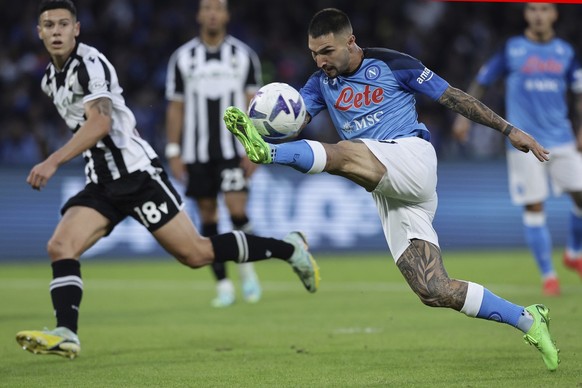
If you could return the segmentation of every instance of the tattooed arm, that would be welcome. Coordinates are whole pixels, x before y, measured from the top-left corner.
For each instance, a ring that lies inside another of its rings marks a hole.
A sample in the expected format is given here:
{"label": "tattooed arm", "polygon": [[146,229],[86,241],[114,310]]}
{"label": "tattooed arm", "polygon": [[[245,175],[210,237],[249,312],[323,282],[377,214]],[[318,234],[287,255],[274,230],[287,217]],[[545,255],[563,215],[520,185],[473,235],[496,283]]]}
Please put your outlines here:
{"label": "tattooed arm", "polygon": [[[452,126],[452,132],[454,138],[462,143],[468,142],[469,138],[469,134],[471,127],[472,121],[460,114],[457,114]],[[478,83],[474,81],[466,92],[477,100],[481,100],[486,93],[487,87]]]}
{"label": "tattooed arm", "polygon": [[106,98],[99,98],[85,103],[85,115],[87,119],[84,124],[80,127],[69,141],[53,153],[44,161],[33,167],[27,178],[27,183],[31,185],[33,189],[39,190],[43,188],[61,165],[67,162],[93,146],[110,132],[112,121],[112,103],[110,99]]}
{"label": "tattooed arm", "polygon": [[531,150],[540,161],[547,161],[549,152],[542,147],[535,139],[528,134],[510,124],[477,99],[466,93],[456,88],[449,86],[443,94],[438,100],[439,103],[473,121],[490,127],[502,133],[509,138],[512,145],[517,149],[526,153]]}

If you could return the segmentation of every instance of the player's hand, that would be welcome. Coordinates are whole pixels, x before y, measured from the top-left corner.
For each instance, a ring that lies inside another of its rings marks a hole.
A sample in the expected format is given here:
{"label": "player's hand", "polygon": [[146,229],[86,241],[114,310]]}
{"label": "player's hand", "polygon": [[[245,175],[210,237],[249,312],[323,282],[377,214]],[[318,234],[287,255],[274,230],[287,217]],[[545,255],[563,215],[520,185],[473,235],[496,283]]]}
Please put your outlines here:
{"label": "player's hand", "polygon": [[186,167],[179,156],[168,158],[168,162],[172,176],[178,181],[181,183],[185,183],[186,179]]}
{"label": "player's hand", "polygon": [[521,151],[526,153],[531,150],[538,160],[542,162],[549,160],[549,151],[539,144],[532,136],[521,130],[515,127],[514,127],[508,137],[512,145],[517,149]]}
{"label": "player's hand", "polygon": [[250,178],[254,173],[258,167],[259,165],[252,162],[251,162],[247,155],[241,157],[240,166],[243,169],[245,178]]}
{"label": "player's hand", "polygon": [[471,127],[471,121],[465,117],[461,115],[457,115],[452,127],[452,132],[455,139],[461,143],[466,143],[469,139],[469,134]]}
{"label": "player's hand", "polygon": [[35,190],[40,190],[45,187],[49,180],[55,173],[58,168],[58,164],[49,158],[44,161],[34,166],[31,170],[27,178],[26,182]]}

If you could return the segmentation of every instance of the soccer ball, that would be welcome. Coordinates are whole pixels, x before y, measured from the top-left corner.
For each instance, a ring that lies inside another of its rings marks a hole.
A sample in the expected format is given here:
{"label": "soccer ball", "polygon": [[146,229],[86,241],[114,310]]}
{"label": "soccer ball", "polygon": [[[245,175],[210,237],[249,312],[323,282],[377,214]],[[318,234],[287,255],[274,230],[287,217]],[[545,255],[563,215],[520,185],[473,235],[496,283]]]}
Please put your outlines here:
{"label": "soccer ball", "polygon": [[305,120],[306,114],[306,110],[304,102],[301,96],[297,90],[288,84],[275,82],[276,83],[270,83],[260,88],[251,102],[249,108],[248,115],[259,133],[265,138],[277,140],[287,139],[298,134]]}

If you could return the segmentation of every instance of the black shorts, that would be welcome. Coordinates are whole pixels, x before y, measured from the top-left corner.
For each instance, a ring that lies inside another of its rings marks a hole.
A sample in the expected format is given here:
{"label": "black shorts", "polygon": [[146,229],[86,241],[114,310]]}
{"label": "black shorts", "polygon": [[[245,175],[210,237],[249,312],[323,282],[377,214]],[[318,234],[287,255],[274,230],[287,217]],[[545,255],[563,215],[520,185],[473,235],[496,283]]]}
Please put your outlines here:
{"label": "black shorts", "polygon": [[192,198],[213,198],[217,197],[219,193],[232,192],[247,192],[249,183],[245,176],[245,172],[240,166],[240,159],[231,159],[227,160],[205,163],[196,163],[187,165],[188,177],[188,182],[186,191],[186,195]]}
{"label": "black shorts", "polygon": [[68,200],[60,210],[63,215],[70,207],[77,206],[89,207],[97,211],[111,221],[108,235],[117,224],[128,216],[132,217],[147,228],[151,233],[164,225],[180,212],[182,206],[182,199],[169,180],[167,175],[162,168],[155,168],[154,172],[138,171],[108,183],[100,184],[90,183],[86,185],[84,189]]}

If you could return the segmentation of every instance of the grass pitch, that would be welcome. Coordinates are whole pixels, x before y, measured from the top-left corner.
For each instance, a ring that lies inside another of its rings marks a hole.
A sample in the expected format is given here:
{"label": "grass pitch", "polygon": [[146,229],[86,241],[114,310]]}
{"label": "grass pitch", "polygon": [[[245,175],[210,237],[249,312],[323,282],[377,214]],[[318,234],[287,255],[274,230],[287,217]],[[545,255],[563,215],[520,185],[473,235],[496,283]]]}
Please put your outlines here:
{"label": "grass pitch", "polygon": [[[115,261],[83,260],[82,270],[85,290],[80,319],[81,356],[73,361],[55,356],[37,356],[20,350],[13,336],[18,330],[52,328],[54,321],[48,288],[51,272],[48,263],[0,264],[0,386],[5,387],[428,387],[582,387],[582,283],[576,274],[567,271],[557,262],[563,294],[560,298],[542,297],[537,273],[533,261],[525,251],[446,252],[445,262],[450,276],[481,283],[495,293],[518,304],[545,303],[551,308],[551,329],[561,351],[562,363],[555,374],[547,371],[536,349],[523,343],[520,332],[506,325],[470,318],[451,310],[425,308],[408,288],[389,256],[350,254],[318,257],[322,275],[320,291],[309,295],[287,265],[277,260],[256,264],[265,291],[261,302],[251,305],[239,300],[233,307],[219,310],[209,307],[215,288],[208,269],[190,270],[168,259],[156,261]],[[228,266],[234,280],[238,274],[233,264]]]}

